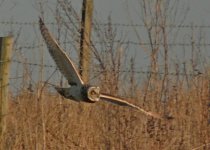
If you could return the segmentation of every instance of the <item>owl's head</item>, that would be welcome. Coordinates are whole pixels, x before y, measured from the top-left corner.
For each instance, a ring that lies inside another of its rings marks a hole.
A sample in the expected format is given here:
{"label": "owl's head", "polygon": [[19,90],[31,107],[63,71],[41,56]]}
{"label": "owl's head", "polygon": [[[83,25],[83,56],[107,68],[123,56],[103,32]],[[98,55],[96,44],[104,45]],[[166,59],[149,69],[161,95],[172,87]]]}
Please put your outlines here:
{"label": "owl's head", "polygon": [[92,102],[96,102],[100,100],[100,88],[96,86],[91,86],[87,88],[87,96],[88,100]]}

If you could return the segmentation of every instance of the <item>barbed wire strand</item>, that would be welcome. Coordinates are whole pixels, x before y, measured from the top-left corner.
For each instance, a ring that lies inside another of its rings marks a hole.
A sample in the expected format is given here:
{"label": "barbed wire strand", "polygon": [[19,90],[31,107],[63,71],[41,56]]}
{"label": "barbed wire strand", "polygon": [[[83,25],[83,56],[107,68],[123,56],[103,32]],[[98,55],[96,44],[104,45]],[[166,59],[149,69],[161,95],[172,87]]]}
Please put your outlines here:
{"label": "barbed wire strand", "polygon": [[[57,67],[53,65],[41,64],[36,63],[24,62],[16,60],[12,60],[12,62],[18,63],[21,64],[33,66],[37,67],[52,68],[57,68]],[[165,73],[164,72],[160,72],[144,71],[134,71],[128,70],[124,69],[126,70],[119,70],[120,73],[129,73],[131,72],[137,74],[154,74],[161,75],[165,75]],[[170,72],[172,73],[167,73],[167,75],[174,76],[197,76],[203,74],[199,72],[200,73],[182,73],[178,72],[180,73]],[[102,74],[105,71],[99,71],[97,72]]]}
{"label": "barbed wire strand", "polygon": [[[5,25],[11,25],[30,26],[39,25],[38,20],[37,22],[35,21],[27,22],[11,21],[0,21],[0,24]],[[97,25],[104,26],[108,26],[112,25],[110,26],[126,27],[145,27],[145,25],[141,24],[136,24],[120,23],[97,23]],[[195,28],[193,29],[198,28],[210,28],[210,25],[196,25],[192,24],[188,25],[189,24],[177,25],[173,24],[169,24],[164,26],[167,26],[165,27],[174,28]],[[57,25],[57,23],[55,22],[47,22],[44,24],[53,25]],[[65,22],[69,24],[73,24],[72,22]],[[151,25],[154,26],[162,26],[160,25]],[[74,24],[78,23],[81,23],[79,22],[74,22]],[[94,26],[94,23],[93,24]]]}
{"label": "barbed wire strand", "polygon": [[13,80],[20,79],[24,78],[24,76],[20,76],[18,77],[11,77],[8,79]]}
{"label": "barbed wire strand", "polygon": [[17,51],[15,50],[27,49],[31,49],[40,48],[46,45],[43,44],[39,44],[31,46],[33,44],[26,43],[26,44],[22,46],[19,46],[13,50]]}
{"label": "barbed wire strand", "polygon": [[32,63],[28,62],[24,62],[17,60],[13,60],[11,61],[19,64],[24,64],[32,66],[44,67],[47,68],[58,68],[56,66],[44,64]]}
{"label": "barbed wire strand", "polygon": [[[112,43],[120,43],[122,45],[129,45],[144,46],[151,46],[149,45],[158,46],[164,46],[164,43],[158,43],[154,44],[142,42],[128,41],[124,42],[118,41],[112,41]],[[15,52],[16,51],[24,49],[33,49],[40,48],[46,45],[43,44],[31,46],[30,45],[29,43],[26,44],[22,46],[18,46],[20,47],[15,48]],[[188,46],[186,47],[192,46],[192,44],[193,43],[168,43],[167,45],[170,47],[175,46],[173,47],[179,46],[183,46],[181,47]],[[193,45],[198,47],[209,47],[210,45],[210,43],[194,43]],[[95,41],[93,42],[95,43],[90,45],[92,46],[96,44],[101,44],[105,42],[99,41]],[[70,44],[74,41],[70,41],[68,42],[64,42],[61,44]]]}

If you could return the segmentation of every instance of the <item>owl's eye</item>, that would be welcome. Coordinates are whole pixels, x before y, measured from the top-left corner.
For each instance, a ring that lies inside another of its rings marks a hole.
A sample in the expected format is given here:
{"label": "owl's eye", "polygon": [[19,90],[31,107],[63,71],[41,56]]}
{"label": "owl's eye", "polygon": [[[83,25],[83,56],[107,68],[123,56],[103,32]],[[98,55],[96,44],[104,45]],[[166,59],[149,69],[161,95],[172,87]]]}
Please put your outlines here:
{"label": "owl's eye", "polygon": [[97,94],[95,90],[91,91],[91,94],[93,95]]}

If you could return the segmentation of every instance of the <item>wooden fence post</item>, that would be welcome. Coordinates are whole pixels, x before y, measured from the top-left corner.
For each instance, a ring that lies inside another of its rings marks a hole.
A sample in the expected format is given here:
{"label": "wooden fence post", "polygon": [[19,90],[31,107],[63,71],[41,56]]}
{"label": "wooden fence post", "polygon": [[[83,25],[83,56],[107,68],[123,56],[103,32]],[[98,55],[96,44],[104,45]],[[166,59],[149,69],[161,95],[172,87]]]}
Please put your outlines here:
{"label": "wooden fence post", "polygon": [[90,61],[91,54],[90,47],[91,30],[92,20],[93,4],[93,0],[83,0],[82,13],[81,30],[80,53],[80,57],[79,72],[84,82],[87,83],[89,80]]}
{"label": "wooden fence post", "polygon": [[10,62],[13,44],[13,38],[10,36],[6,37],[0,37],[0,130],[1,138],[6,128],[6,121],[4,116],[7,114],[7,108],[8,90],[9,80]]}

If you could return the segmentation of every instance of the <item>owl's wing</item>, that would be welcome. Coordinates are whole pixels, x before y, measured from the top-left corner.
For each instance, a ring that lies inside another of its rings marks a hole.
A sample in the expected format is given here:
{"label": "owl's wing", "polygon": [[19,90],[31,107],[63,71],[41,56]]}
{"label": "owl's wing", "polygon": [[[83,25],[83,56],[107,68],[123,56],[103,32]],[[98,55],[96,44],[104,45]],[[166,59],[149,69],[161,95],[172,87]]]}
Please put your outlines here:
{"label": "owl's wing", "polygon": [[160,115],[157,114],[152,112],[146,111],[138,106],[137,106],[126,101],[120,98],[119,98],[105,94],[101,94],[100,96],[101,100],[103,100],[116,104],[121,106],[125,106],[137,109],[139,111],[140,111],[146,115],[151,116],[158,119],[161,119]]}
{"label": "owl's wing", "polygon": [[50,54],[54,60],[57,66],[60,71],[68,81],[70,85],[80,85],[84,84],[76,68],[71,60],[67,55],[63,49],[60,46],[55,39],[50,33],[44,23],[42,19],[40,18],[39,22],[40,28],[41,33],[45,41],[48,48]]}

